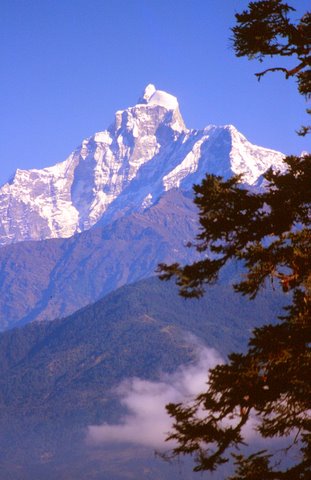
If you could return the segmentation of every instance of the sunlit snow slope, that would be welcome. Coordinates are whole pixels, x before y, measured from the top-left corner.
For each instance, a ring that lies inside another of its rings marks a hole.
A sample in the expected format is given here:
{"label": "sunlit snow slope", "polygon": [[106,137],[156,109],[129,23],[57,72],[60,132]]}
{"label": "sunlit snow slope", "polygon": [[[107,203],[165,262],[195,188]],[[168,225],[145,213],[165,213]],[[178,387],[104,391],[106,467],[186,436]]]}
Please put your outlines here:
{"label": "sunlit snow slope", "polygon": [[207,171],[227,177],[233,173],[238,174],[242,173],[244,182],[252,186],[269,166],[282,168],[282,153],[253,145],[232,126],[209,126],[202,130],[187,129],[181,116],[176,97],[160,90],[149,84],[136,105],[116,112],[114,122],[107,130],[99,132],[84,141],[64,162],[39,170],[17,170],[12,180],[0,188],[0,246],[20,241],[67,237],[90,228],[98,222],[104,224],[121,215],[143,210],[154,204],[164,192],[174,188],[191,190],[193,183],[199,183]]}

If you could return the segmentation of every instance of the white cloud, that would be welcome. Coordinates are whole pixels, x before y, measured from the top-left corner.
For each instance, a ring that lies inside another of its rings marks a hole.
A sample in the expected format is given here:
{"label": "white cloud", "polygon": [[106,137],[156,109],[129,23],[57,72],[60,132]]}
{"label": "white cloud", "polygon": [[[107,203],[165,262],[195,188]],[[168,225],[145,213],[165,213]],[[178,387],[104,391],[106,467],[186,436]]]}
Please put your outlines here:
{"label": "white cloud", "polygon": [[88,441],[98,444],[105,443],[129,443],[138,444],[155,448],[164,447],[165,439],[171,428],[172,420],[166,412],[165,405],[171,402],[175,403],[190,400],[206,388],[208,370],[217,364],[223,362],[217,351],[200,346],[197,363],[178,368],[173,374],[163,374],[160,382],[147,381],[137,378],[130,379],[122,383],[117,390],[121,404],[127,408],[128,414],[121,418],[120,423],[115,425],[105,424],[98,426],[89,426],[88,431]]}
{"label": "white cloud", "polygon": [[[165,448],[172,449],[174,445],[172,441],[166,444],[165,439],[172,428],[172,420],[166,412],[165,406],[169,403],[190,402],[200,393],[207,389],[208,370],[223,361],[219,354],[214,350],[198,345],[198,358],[196,363],[181,367],[171,374],[163,374],[159,382],[143,380],[139,378],[131,378],[121,383],[116,390],[121,404],[127,409],[128,413],[120,419],[120,424],[104,424],[97,426],[89,426],[87,439],[89,443],[97,445],[130,444],[164,450]],[[256,429],[259,420],[253,413],[243,428],[243,435],[245,439],[258,449],[268,447],[281,452],[280,448],[287,445],[288,439],[263,439]],[[224,420],[224,425],[235,425],[238,420],[238,408],[237,411],[237,418]],[[198,340],[191,338],[197,344]],[[294,438],[289,438],[291,443]],[[297,448],[292,451],[296,453]]]}

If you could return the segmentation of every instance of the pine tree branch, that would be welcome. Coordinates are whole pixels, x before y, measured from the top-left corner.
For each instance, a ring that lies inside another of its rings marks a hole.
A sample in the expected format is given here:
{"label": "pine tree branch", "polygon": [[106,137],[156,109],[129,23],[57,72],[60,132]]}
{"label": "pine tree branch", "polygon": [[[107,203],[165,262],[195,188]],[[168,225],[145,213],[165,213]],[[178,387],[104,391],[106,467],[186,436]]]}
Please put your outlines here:
{"label": "pine tree branch", "polygon": [[301,62],[301,63],[292,69],[288,69],[283,67],[272,67],[265,70],[261,72],[256,73],[255,76],[260,80],[262,76],[269,72],[273,72],[280,71],[285,73],[286,78],[288,78],[295,75],[299,72],[304,68],[306,67],[306,63],[305,62]]}

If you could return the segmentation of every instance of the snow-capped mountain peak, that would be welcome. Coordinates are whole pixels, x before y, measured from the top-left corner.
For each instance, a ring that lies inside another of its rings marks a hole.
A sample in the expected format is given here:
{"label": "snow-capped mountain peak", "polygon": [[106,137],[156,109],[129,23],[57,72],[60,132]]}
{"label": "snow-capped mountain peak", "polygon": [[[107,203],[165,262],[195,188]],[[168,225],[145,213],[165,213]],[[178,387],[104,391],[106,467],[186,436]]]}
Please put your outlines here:
{"label": "snow-capped mountain peak", "polygon": [[[156,105],[161,106],[169,110],[174,110],[178,108],[179,108],[178,102],[176,97],[163,91],[159,90],[155,90],[150,96],[147,101],[148,106],[149,105]],[[146,88],[150,87],[150,85]]]}
{"label": "snow-capped mountain peak", "polygon": [[18,170],[12,180],[0,189],[0,245],[21,241],[71,236],[75,233],[88,229],[100,221],[104,224],[121,215],[145,209],[157,202],[163,193],[173,188],[191,190],[193,183],[199,183],[207,172],[225,176],[242,173],[244,182],[252,185],[272,164],[277,168],[283,168],[281,153],[253,145],[232,126],[209,126],[202,130],[187,130],[180,112],[176,97],[149,84],[135,106],[116,112],[113,124],[106,130],[98,132],[93,136],[84,140],[78,148],[63,162],[40,170]]}
{"label": "snow-capped mountain peak", "polygon": [[174,110],[179,108],[178,101],[176,97],[166,92],[161,90],[157,90],[153,84],[148,84],[145,89],[143,95],[139,98],[138,103],[139,104],[155,105],[163,107],[169,110]]}
{"label": "snow-capped mountain peak", "polygon": [[152,95],[156,92],[156,89],[154,85],[150,83],[150,84],[147,85],[142,96],[138,99],[138,103],[142,103],[143,104],[148,103],[148,101]]}
{"label": "snow-capped mountain peak", "polygon": [[138,99],[138,103],[134,106],[116,112],[115,122],[110,129],[117,131],[124,128],[128,131],[132,130],[134,136],[138,137],[140,133],[140,127],[142,127],[142,133],[144,136],[146,128],[148,129],[148,134],[156,132],[160,125],[165,125],[177,132],[181,133],[187,130],[179,109],[178,101],[176,97],[166,92],[159,90],[152,84],[148,84],[144,91],[143,95]]}

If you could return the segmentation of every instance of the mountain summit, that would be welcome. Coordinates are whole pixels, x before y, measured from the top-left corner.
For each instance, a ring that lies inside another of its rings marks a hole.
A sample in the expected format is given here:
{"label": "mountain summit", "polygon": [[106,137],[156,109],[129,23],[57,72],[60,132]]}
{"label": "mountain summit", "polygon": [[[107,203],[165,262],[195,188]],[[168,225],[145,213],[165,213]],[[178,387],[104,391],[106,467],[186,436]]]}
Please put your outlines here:
{"label": "mountain summit", "polygon": [[65,238],[88,229],[99,222],[105,225],[121,215],[142,211],[156,203],[163,193],[173,188],[191,190],[193,183],[199,183],[207,172],[227,177],[233,174],[243,174],[244,183],[254,185],[262,174],[272,165],[281,169],[283,155],[278,152],[253,145],[232,126],[208,126],[201,130],[187,129],[181,115],[176,97],[149,84],[135,106],[116,112],[114,122],[109,128],[83,140],[80,146],[70,154],[66,160],[51,167],[41,169],[17,170],[12,180],[0,188],[0,246],[25,240],[38,240],[52,238]]}
{"label": "mountain summit", "polygon": [[178,102],[176,97],[163,91],[157,90],[153,84],[149,84],[145,89],[143,96],[139,99],[138,103],[141,103],[151,105],[157,105],[162,106],[170,110],[175,110],[179,108]]}

